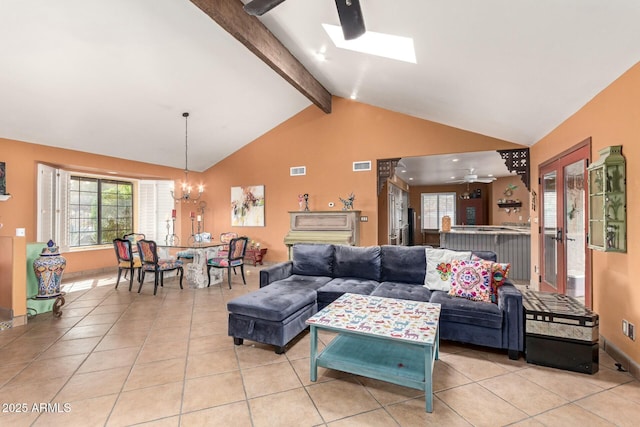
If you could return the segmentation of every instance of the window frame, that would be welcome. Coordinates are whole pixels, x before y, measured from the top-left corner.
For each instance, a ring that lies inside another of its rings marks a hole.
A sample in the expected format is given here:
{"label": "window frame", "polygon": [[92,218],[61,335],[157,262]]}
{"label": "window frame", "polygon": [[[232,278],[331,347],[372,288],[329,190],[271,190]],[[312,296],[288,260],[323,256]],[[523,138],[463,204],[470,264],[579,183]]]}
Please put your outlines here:
{"label": "window frame", "polygon": [[[71,174],[69,178],[68,203],[69,208],[67,218],[69,238],[69,247],[73,249],[107,245],[112,244],[113,238],[108,238],[104,241],[106,234],[112,234],[114,230],[106,227],[104,222],[114,218],[114,217],[105,213],[108,207],[115,207],[115,236],[120,237],[133,232],[134,228],[136,211],[135,206],[136,195],[135,182],[128,180],[119,180],[112,177],[101,177],[92,175],[76,174]],[[116,187],[115,206],[106,202],[111,190],[105,187],[114,183]],[[120,206],[121,196],[127,191],[119,192],[120,186],[129,187],[130,192],[125,199],[125,203]],[[83,236],[89,235],[95,232],[95,242],[83,244]],[[83,190],[83,183],[95,183],[95,191]],[[83,198],[88,194],[95,194],[95,199],[88,203],[83,203]],[[82,217],[82,212],[86,210],[86,206],[91,211],[95,211],[95,216]],[[120,208],[129,209],[129,213],[125,215],[120,215]],[[91,230],[83,230],[89,222],[95,228]],[[77,197],[79,203],[73,203],[71,199]],[[120,226],[122,218],[126,223]],[[77,186],[73,185],[74,180],[78,182]],[[77,240],[74,234],[78,234]]]}
{"label": "window frame", "polygon": [[170,179],[160,180],[141,180],[124,176],[115,177],[79,172],[71,172],[55,166],[42,163],[37,163],[37,218],[36,237],[38,242],[54,241],[62,253],[107,248],[112,242],[90,246],[79,246],[69,247],[69,189],[71,175],[105,179],[103,180],[129,182],[133,184],[133,229],[137,232],[145,233],[146,238],[151,240],[164,241],[168,231],[169,219],[176,202],[170,195],[176,182]]}
{"label": "window frame", "polygon": [[[421,193],[421,225],[422,229],[435,230],[441,229],[442,219],[443,216],[448,215],[451,217],[451,223],[456,224],[457,204],[457,192],[431,192],[429,193]],[[431,198],[436,197],[436,220],[437,222],[436,227],[427,227],[426,221],[432,215],[428,215],[425,206],[425,202],[427,198]],[[452,207],[452,211],[446,211],[447,207],[441,208],[441,198],[445,197],[451,197]],[[442,212],[443,208],[445,211]]]}

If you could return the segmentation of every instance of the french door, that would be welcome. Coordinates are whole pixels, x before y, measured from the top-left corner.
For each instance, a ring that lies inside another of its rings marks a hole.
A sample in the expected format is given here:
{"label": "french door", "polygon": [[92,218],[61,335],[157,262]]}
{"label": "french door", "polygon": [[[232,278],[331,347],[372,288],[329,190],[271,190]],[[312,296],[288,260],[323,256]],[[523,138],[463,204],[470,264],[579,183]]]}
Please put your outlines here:
{"label": "french door", "polygon": [[569,295],[583,301],[586,306],[591,307],[590,255],[587,245],[587,223],[588,183],[586,170],[590,154],[590,138],[569,151],[541,165],[539,171],[540,182],[539,187],[541,213],[540,218],[540,290]]}

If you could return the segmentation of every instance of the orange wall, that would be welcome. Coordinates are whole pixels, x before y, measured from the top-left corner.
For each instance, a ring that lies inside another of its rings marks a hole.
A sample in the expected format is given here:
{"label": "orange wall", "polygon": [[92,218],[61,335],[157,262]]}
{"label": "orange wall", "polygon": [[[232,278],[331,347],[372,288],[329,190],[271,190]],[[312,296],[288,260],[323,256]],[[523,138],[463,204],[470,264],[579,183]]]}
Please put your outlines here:
{"label": "orange wall", "polygon": [[[588,138],[592,138],[592,160],[597,160],[599,149],[612,145],[622,145],[627,164],[627,253],[606,253],[592,250],[592,268],[593,308],[600,316],[600,334],[637,363],[640,363],[640,340],[633,342],[621,333],[621,319],[626,319],[636,326],[640,325],[640,287],[637,276],[637,263],[640,258],[640,199],[634,194],[640,183],[640,142],[640,63],[638,63],[594,98],[577,112],[531,148],[532,182],[538,183],[538,165],[556,155]],[[538,252],[538,233],[532,233],[532,258],[533,266],[539,265]],[[540,215],[539,210],[531,215]]]}
{"label": "orange wall", "polygon": [[[298,194],[309,193],[311,210],[329,210],[328,203],[334,202],[336,211],[341,205],[338,197],[345,197],[352,191],[356,196],[354,208],[369,218],[369,222],[361,223],[361,245],[377,245],[377,202],[376,159],[382,159],[433,154],[517,148],[515,144],[345,99],[333,97],[332,114],[324,114],[314,106],[309,107],[209,169],[205,174],[208,186],[217,190],[208,207],[212,217],[208,223],[215,234],[229,230],[244,234],[268,247],[267,261],[279,261],[288,258],[283,239],[289,228],[289,211],[298,210]],[[230,227],[230,187],[247,185],[265,185],[265,227]],[[372,171],[352,173],[352,162],[372,160]],[[289,177],[289,169],[294,166],[307,166],[307,176]]]}
{"label": "orange wall", "polygon": [[[500,225],[504,223],[527,223],[529,218],[530,202],[530,194],[526,187],[518,175],[499,178],[491,184],[491,197],[489,207],[492,213],[492,225]],[[519,208],[519,212],[514,212],[512,207],[508,214],[505,209],[497,207],[498,199],[506,199],[519,200],[523,206]],[[513,192],[512,196],[508,197],[503,194],[509,184],[517,186]]]}
{"label": "orange wall", "polygon": [[[201,174],[191,173],[191,179],[203,178],[206,188],[203,200],[208,203],[204,215],[207,230],[215,236],[224,231],[235,231],[261,243],[269,249],[266,261],[280,261],[288,258],[283,239],[289,228],[289,211],[298,209],[298,194],[309,193],[311,210],[329,210],[328,203],[334,201],[336,211],[341,205],[339,198],[354,192],[356,196],[354,207],[370,219],[361,225],[361,245],[377,244],[377,188],[376,159],[436,154],[516,148],[520,146],[508,142],[340,98],[333,98],[333,113],[327,115],[312,105]],[[0,235],[11,236],[19,226],[26,228],[27,243],[36,240],[36,163],[44,162],[71,170],[99,173],[114,170],[124,177],[156,179],[174,179],[179,183],[183,176],[182,169],[170,168],[132,161],[4,139],[0,139],[0,152],[7,165],[7,191],[14,196],[8,202],[0,202],[0,222],[4,224]],[[231,227],[230,200],[231,186],[265,185],[266,227]],[[113,249],[66,253],[67,273],[109,267],[113,264]],[[190,231],[189,212],[195,206],[180,204],[177,224],[183,241]],[[372,160],[372,171],[352,172],[352,162]],[[290,166],[307,166],[307,176],[289,177]]]}
{"label": "orange wall", "polygon": [[[0,222],[4,225],[0,230],[0,236],[14,236],[17,228],[26,228],[26,242],[33,242],[36,238],[36,187],[37,163],[41,162],[73,171],[80,171],[103,174],[107,171],[119,172],[114,177],[157,179],[173,179],[178,181],[177,186],[183,177],[182,169],[171,168],[144,163],[103,156],[4,139],[0,138],[0,159],[6,163],[7,183],[7,193],[12,194],[12,198],[4,202],[0,202]],[[115,256],[111,247],[107,249],[68,252],[64,254],[67,261],[66,272],[73,272],[98,269],[113,266],[115,262]],[[184,212],[179,215],[177,224],[181,224],[180,219],[185,218],[182,222],[183,236],[189,236],[187,230],[190,225],[188,218],[190,206],[180,206]],[[199,179],[199,174],[193,173],[191,179]]]}

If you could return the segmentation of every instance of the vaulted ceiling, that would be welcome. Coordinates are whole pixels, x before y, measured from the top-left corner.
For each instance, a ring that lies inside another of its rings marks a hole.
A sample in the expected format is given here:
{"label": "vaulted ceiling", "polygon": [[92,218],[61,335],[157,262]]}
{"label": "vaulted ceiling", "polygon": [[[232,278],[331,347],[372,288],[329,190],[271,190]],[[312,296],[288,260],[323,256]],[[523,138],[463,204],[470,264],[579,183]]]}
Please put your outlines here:
{"label": "vaulted ceiling", "polygon": [[[184,168],[185,123],[181,113],[190,112],[188,133],[190,170],[204,170],[313,103],[199,8],[204,3],[216,9],[233,0],[1,0],[0,5],[0,137]],[[366,26],[370,31],[413,38],[417,62],[413,64],[336,48],[321,23],[340,25],[334,0],[287,0],[258,20],[274,35],[330,94],[347,98],[355,94],[357,101],[530,146],[558,125],[640,59],[640,2],[633,0],[395,0],[361,0]]]}

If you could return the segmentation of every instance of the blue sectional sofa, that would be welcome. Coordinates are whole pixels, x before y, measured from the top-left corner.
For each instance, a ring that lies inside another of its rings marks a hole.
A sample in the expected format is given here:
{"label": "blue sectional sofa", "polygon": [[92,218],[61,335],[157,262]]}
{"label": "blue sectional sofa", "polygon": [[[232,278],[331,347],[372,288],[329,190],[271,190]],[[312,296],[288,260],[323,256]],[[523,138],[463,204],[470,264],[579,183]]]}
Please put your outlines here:
{"label": "blue sectional sofa", "polygon": [[[448,295],[446,291],[430,290],[424,287],[426,264],[425,246],[382,246],[360,247],[325,244],[295,244],[292,251],[292,260],[264,268],[260,273],[260,289],[229,301],[229,334],[238,346],[246,339],[276,346],[276,353],[283,353],[287,344],[305,329],[305,320],[345,293],[352,293],[437,303],[441,304],[440,339],[456,341],[507,350],[510,359],[517,359],[523,350],[524,340],[522,294],[509,280],[499,288],[497,304],[473,301]],[[479,251],[472,254],[487,260],[497,261],[494,252]]]}

